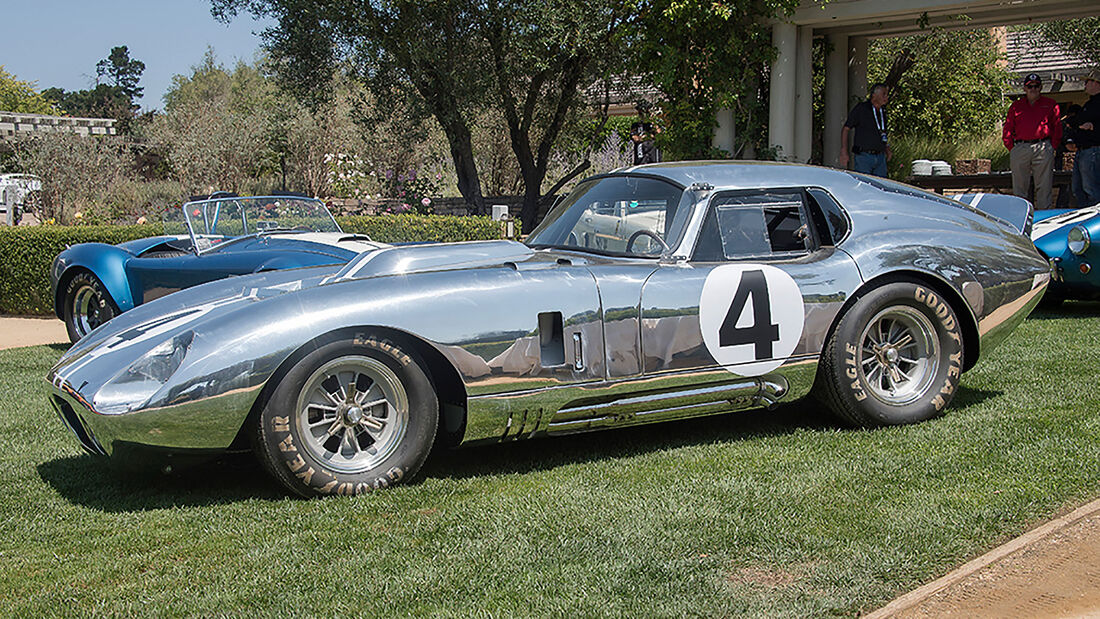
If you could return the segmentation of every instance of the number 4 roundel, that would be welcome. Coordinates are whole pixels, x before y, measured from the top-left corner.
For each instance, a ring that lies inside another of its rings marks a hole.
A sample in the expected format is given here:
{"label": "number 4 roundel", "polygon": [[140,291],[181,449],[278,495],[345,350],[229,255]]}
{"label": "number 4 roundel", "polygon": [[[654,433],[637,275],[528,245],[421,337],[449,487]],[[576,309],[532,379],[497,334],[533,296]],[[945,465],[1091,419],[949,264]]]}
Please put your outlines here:
{"label": "number 4 roundel", "polygon": [[791,355],[801,338],[804,322],[804,308],[801,292],[791,276],[776,267],[757,264],[728,264],[713,269],[705,281],[700,299],[699,320],[704,342],[708,350],[718,363],[734,374],[746,376],[760,375],[776,369]]}

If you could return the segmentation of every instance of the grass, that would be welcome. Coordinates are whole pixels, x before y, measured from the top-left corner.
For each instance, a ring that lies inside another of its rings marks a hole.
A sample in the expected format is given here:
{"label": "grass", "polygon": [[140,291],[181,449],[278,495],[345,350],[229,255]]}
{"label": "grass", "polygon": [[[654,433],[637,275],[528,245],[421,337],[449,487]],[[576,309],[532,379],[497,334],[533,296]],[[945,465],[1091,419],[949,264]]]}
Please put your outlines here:
{"label": "grass", "polygon": [[1100,486],[1100,363],[1100,304],[1070,303],[1058,312],[1035,315],[967,375],[946,417],[911,427],[858,432],[837,427],[813,404],[579,436],[434,454],[416,484],[355,498],[309,501],[290,499],[249,462],[229,460],[169,476],[121,474],[79,450],[47,403],[43,376],[62,349],[41,347],[0,352],[0,608],[1,616],[163,614],[535,616],[847,616],[870,610],[1057,514],[1096,497]]}

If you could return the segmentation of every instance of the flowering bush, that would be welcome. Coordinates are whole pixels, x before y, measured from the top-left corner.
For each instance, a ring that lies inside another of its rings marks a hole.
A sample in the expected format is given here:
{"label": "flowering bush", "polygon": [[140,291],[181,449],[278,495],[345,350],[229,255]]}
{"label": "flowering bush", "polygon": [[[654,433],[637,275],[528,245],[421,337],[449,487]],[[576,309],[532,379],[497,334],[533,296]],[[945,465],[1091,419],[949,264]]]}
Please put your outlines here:
{"label": "flowering bush", "polygon": [[376,174],[383,197],[392,198],[400,200],[400,204],[384,207],[384,211],[392,213],[413,212],[420,214],[426,214],[431,213],[432,197],[440,194],[441,175],[418,174],[416,168],[404,173],[397,173],[393,170],[386,170]]}

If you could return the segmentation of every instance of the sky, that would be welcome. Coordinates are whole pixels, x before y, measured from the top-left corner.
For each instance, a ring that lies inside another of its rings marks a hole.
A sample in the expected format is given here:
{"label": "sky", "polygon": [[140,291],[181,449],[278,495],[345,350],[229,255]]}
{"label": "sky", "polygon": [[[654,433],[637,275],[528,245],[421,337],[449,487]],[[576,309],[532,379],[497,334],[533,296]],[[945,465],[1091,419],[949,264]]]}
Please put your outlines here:
{"label": "sky", "polygon": [[175,74],[190,75],[192,66],[197,65],[208,47],[213,49],[220,63],[231,69],[239,60],[253,62],[261,44],[258,34],[270,23],[256,21],[249,15],[240,15],[227,25],[216,20],[210,13],[210,0],[0,0],[3,27],[0,31],[0,66],[20,80],[34,82],[39,91],[51,87],[59,87],[69,91],[94,87],[96,63],[108,56],[112,47],[126,45],[132,59],[142,60],[146,66],[139,85],[144,87],[144,96],[138,102],[144,110],[163,109],[163,96]]}

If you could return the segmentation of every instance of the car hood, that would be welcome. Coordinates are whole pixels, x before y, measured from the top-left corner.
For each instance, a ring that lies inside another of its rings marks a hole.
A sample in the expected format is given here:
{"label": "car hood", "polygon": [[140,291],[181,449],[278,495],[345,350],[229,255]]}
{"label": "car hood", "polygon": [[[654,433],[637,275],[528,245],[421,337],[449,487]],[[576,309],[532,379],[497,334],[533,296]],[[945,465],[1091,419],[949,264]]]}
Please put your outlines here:
{"label": "car hood", "polygon": [[1054,232],[1065,229],[1060,236],[1064,237],[1068,232],[1068,228],[1089,219],[1100,216],[1100,204],[1069,211],[1061,211],[1056,214],[1039,219],[1034,224],[1031,235],[1032,240],[1037,243]]}
{"label": "car hood", "polygon": [[275,232],[266,237],[284,239],[334,247],[351,251],[357,254],[363,252],[390,246],[388,244],[371,241],[368,236],[339,232],[300,232],[289,235],[283,235]]}
{"label": "car hood", "polygon": [[226,278],[191,287],[141,305],[116,317],[93,331],[74,345],[61,360],[61,365],[103,344],[118,348],[123,341],[132,354],[140,354],[168,338],[203,321],[211,321],[246,304],[262,302],[273,297],[351,280],[434,271],[480,268],[510,264],[518,268],[537,254],[525,245],[511,241],[477,241],[459,243],[390,247],[364,252],[347,264],[272,271]]}

